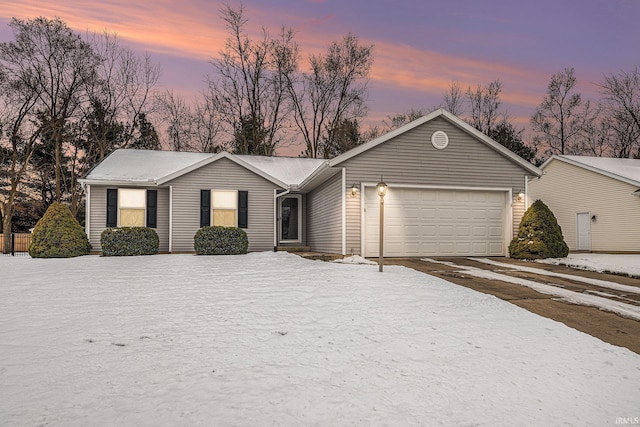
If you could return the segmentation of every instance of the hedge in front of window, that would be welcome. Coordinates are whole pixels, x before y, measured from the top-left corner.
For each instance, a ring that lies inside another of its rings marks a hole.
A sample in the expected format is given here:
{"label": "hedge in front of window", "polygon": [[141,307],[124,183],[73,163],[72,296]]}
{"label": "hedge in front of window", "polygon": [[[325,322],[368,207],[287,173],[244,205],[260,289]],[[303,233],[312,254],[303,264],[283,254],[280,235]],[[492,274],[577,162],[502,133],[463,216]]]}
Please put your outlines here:
{"label": "hedge in front of window", "polygon": [[248,247],[248,240],[246,232],[240,228],[232,227],[210,226],[208,227],[203,227],[197,231],[194,237],[194,249],[198,255],[229,255],[246,254]]}
{"label": "hedge in front of window", "polygon": [[121,227],[119,228],[107,228],[101,234],[101,244],[103,256],[125,256],[148,255],[153,255],[158,253],[159,243],[159,239],[155,230],[147,227]]}

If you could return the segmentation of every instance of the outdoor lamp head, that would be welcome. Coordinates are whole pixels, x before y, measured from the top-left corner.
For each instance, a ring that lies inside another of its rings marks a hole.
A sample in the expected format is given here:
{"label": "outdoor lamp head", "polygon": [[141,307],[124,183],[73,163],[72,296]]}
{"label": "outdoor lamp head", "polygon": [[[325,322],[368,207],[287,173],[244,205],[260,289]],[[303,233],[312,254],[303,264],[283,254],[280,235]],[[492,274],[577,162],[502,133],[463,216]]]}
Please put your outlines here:
{"label": "outdoor lamp head", "polygon": [[387,189],[387,185],[385,182],[381,181],[377,184],[376,189],[377,187],[377,192],[380,197],[384,197],[386,195]]}

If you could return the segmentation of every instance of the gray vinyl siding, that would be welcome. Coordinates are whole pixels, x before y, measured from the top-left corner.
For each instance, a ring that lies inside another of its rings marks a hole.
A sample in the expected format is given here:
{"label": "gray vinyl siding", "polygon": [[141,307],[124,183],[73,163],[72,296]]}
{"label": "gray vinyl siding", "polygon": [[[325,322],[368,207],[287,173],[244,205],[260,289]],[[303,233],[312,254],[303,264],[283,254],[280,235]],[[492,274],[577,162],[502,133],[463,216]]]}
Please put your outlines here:
{"label": "gray vinyl siding", "polygon": [[544,169],[545,174],[538,180],[533,180],[529,185],[530,203],[538,199],[542,200],[553,212],[561,227],[565,241],[572,251],[577,250],[577,214],[586,212],[596,216],[595,222],[590,222],[591,238],[591,250],[598,252],[640,252],[640,197],[632,195],[639,187],[567,163],[560,160],[553,160]]}
{"label": "gray vinyl siding", "polygon": [[[512,209],[513,215],[512,219],[513,223],[513,237],[517,236],[521,220],[523,215],[526,210],[526,199],[520,200],[513,200]],[[517,190],[514,190],[513,195],[517,196]]]}
{"label": "gray vinyl siding", "polygon": [[342,174],[337,174],[307,195],[307,242],[313,251],[338,254],[342,252]]}
{"label": "gray vinyl siding", "polygon": [[[106,197],[107,189],[128,188],[135,188],[140,189],[140,187],[110,186],[106,186],[90,185],[90,196],[91,200],[90,204],[89,233],[88,237],[92,247],[92,251],[101,252],[100,240],[101,234],[106,228]],[[168,188],[147,187],[143,189],[158,190],[157,223],[157,228],[155,229],[159,238],[159,252],[167,252],[169,248],[169,192]]]}
{"label": "gray vinyl siding", "polygon": [[273,210],[274,202],[273,197],[274,189],[282,189],[274,184],[226,158],[221,159],[175,179],[165,184],[173,186],[173,233],[172,252],[193,252],[193,238],[196,232],[200,227],[200,189],[232,190],[248,191],[248,225],[247,232],[249,243],[249,251],[273,250],[273,231],[274,219]]}
{"label": "gray vinyl siding", "polygon": [[[438,117],[345,161],[337,166],[347,168],[347,188],[356,183],[377,183],[382,176],[390,188],[394,185],[450,186],[504,188],[511,188],[514,194],[524,189],[524,178],[528,172],[516,163],[442,118]],[[347,252],[361,253],[361,223],[360,190],[357,196],[347,198]],[[443,150],[435,149],[431,143],[431,135],[438,130],[446,132],[449,138],[449,145]],[[514,224],[521,219],[517,216],[523,209],[518,209],[513,212]]]}

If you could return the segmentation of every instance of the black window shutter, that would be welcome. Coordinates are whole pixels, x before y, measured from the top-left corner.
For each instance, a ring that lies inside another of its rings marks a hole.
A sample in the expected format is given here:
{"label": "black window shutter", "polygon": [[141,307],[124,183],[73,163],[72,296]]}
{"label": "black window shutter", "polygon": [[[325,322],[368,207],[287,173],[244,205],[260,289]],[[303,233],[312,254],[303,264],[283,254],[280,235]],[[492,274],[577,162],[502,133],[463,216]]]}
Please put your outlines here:
{"label": "black window shutter", "polygon": [[200,190],[200,227],[210,226],[211,204],[211,190]]}
{"label": "black window shutter", "polygon": [[238,191],[238,228],[248,228],[248,191]]}
{"label": "black window shutter", "polygon": [[157,190],[147,190],[146,195],[146,210],[147,208],[146,217],[146,226],[150,228],[157,228]]}
{"label": "black window shutter", "polygon": [[106,227],[117,227],[117,220],[118,198],[118,189],[107,189],[107,198]]}

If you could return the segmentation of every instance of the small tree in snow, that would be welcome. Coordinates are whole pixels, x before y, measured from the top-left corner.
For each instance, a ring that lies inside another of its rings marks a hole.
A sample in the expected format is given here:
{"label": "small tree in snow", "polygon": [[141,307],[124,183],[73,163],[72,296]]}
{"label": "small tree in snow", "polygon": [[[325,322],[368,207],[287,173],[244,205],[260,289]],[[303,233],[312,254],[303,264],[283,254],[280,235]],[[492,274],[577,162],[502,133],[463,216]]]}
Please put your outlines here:
{"label": "small tree in snow", "polygon": [[563,238],[562,231],[560,226],[551,210],[540,200],[536,200],[525,213],[520,224],[518,234],[511,242],[509,246],[509,252],[511,257],[519,259],[535,259],[565,257],[568,255],[569,249]]}

